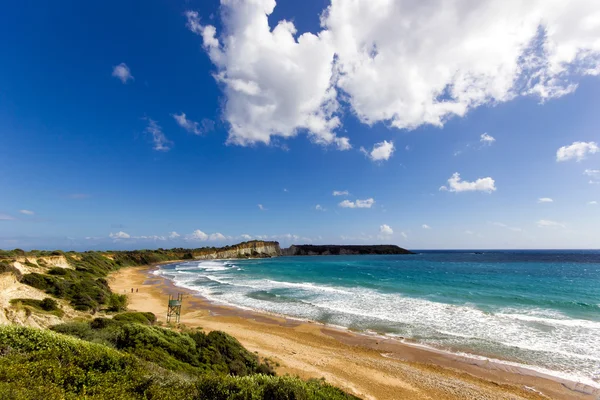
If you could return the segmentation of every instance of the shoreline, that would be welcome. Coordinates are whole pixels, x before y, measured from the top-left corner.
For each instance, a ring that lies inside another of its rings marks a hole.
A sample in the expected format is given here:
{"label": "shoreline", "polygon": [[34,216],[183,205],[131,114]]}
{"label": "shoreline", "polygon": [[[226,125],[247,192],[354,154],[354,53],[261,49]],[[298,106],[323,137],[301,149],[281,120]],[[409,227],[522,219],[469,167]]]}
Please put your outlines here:
{"label": "shoreline", "polygon": [[[456,354],[414,343],[408,343],[391,337],[355,332],[342,327],[335,327],[316,322],[231,306],[215,304],[192,290],[176,286],[172,281],[152,273],[160,265],[124,268],[109,276],[110,288],[117,293],[127,293],[131,310],[154,312],[160,321],[165,321],[167,298],[169,294],[183,293],[185,297],[180,322],[191,327],[201,326],[207,331],[222,330],[237,338],[245,347],[280,364],[277,374],[293,374],[306,379],[326,377],[327,381],[365,399],[429,398],[436,399],[483,398],[496,399],[507,398],[532,399],[549,398],[564,399],[596,399],[600,397],[600,389],[521,366],[473,355]],[[130,288],[137,288],[140,292],[130,294]],[[178,263],[172,261],[161,264]]]}

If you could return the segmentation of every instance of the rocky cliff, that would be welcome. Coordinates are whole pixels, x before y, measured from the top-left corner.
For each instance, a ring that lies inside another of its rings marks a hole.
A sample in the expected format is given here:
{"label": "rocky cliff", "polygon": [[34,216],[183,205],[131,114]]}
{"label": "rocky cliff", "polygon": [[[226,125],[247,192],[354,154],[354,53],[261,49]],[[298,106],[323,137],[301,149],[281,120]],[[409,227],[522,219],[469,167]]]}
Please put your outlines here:
{"label": "rocky cliff", "polygon": [[355,255],[378,254],[413,254],[412,252],[395,245],[293,245],[288,248],[282,250],[281,255],[288,256],[301,256],[324,255]]}
{"label": "rocky cliff", "polygon": [[272,241],[251,241],[215,249],[204,249],[200,252],[194,252],[194,259],[221,259],[244,258],[266,258],[275,257],[281,255],[281,250],[278,242]]}

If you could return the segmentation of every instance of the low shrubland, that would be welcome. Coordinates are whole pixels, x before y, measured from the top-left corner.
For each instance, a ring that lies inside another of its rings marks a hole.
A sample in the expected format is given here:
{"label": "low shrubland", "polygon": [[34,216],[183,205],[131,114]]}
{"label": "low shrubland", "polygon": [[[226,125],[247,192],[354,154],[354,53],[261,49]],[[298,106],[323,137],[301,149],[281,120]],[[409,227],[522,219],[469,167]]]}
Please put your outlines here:
{"label": "low shrubland", "polygon": [[[180,333],[154,330],[153,326],[138,325],[145,334],[120,339],[130,344],[121,350],[101,344],[85,341],[55,332],[15,326],[0,326],[0,398],[14,400],[37,399],[51,400],[66,399],[136,399],[221,400],[301,400],[350,399],[354,398],[320,380],[303,381],[290,376],[278,377],[257,373],[239,376],[213,371],[211,358],[204,361],[207,368],[200,372],[177,368],[171,369],[168,364],[146,360],[143,352],[139,355],[125,349],[140,348],[150,349],[148,342],[152,342],[162,335],[169,339],[177,338],[177,347],[193,348],[196,341],[192,335]],[[209,347],[227,352],[232,342],[222,338],[214,340]],[[171,356],[181,363],[186,364],[194,358],[175,350]],[[109,327],[137,325],[115,321],[98,330],[103,331]],[[236,346],[232,347],[233,354],[240,350]],[[227,359],[227,353],[220,356]],[[204,335],[209,342],[209,335]],[[88,329],[95,330],[88,325]]]}
{"label": "low shrubland", "polygon": [[236,339],[226,333],[215,331],[206,334],[200,330],[192,330],[181,332],[150,325],[157,319],[152,313],[122,313],[112,319],[104,318],[97,318],[90,322],[72,322],[55,326],[51,330],[92,342],[101,343],[121,351],[135,355],[144,360],[153,362],[170,370],[191,373],[201,373],[209,371],[240,376],[258,373],[273,375],[273,370],[268,363],[259,361],[258,357],[244,348]]}

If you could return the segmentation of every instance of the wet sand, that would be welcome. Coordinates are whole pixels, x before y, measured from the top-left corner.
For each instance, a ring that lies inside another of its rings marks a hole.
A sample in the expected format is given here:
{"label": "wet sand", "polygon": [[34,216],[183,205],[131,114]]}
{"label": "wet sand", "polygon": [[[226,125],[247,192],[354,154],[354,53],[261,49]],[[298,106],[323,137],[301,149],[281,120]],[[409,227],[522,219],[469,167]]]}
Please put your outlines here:
{"label": "wet sand", "polygon": [[[325,326],[318,323],[301,321],[211,303],[192,291],[176,287],[169,281],[151,273],[156,266],[123,269],[111,275],[108,282],[115,293],[128,293],[130,310],[154,312],[163,324],[166,320],[168,295],[184,294],[181,323],[189,327],[202,327],[205,331],[220,330],[231,334],[250,350],[279,364],[276,373],[296,375],[304,379],[324,377],[328,382],[364,399],[392,400],[401,399],[567,399],[600,399],[600,391],[584,385],[543,376],[533,371],[498,363],[459,356],[406,344],[394,339],[361,334]],[[137,288],[138,292],[131,293],[131,288]]]}

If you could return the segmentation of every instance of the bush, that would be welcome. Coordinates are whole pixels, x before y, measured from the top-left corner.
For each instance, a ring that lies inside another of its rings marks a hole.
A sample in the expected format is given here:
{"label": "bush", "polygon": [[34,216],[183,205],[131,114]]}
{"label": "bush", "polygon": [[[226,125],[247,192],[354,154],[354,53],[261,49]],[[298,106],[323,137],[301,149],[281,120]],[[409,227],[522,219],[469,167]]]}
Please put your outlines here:
{"label": "bush", "polygon": [[[20,304],[34,308],[41,311],[49,312],[59,317],[63,317],[64,313],[59,307],[57,302],[54,299],[48,298],[41,300],[21,298],[13,299],[9,302],[12,304]],[[31,310],[26,309],[27,316],[31,314]]]}
{"label": "bush", "polygon": [[48,311],[53,311],[58,309],[58,304],[54,299],[50,298],[45,298],[40,302],[40,306],[43,310]]}
{"label": "bush", "polygon": [[95,319],[90,323],[70,323],[53,326],[52,330],[92,342],[104,343],[116,349],[133,354],[145,360],[150,361],[170,370],[192,373],[202,373],[208,371],[239,376],[258,373],[273,374],[271,366],[265,363],[261,363],[256,355],[248,351],[234,338],[222,332],[214,331],[207,335],[199,330],[181,333],[166,329],[148,325],[156,317],[150,313],[138,313],[130,312],[117,315],[112,319],[100,318]]}
{"label": "bush", "polygon": [[126,322],[137,323],[145,325],[153,325],[157,320],[156,315],[150,312],[125,312],[127,313],[122,313],[114,316],[113,319],[117,321]]}
{"label": "bush", "polygon": [[[52,267],[48,272],[48,274],[53,275],[62,276],[67,275],[68,272],[67,269],[59,267]],[[41,260],[38,261],[38,262],[39,263]]]}
{"label": "bush", "polygon": [[126,295],[120,295],[115,293],[111,293],[109,296],[108,305],[108,311],[110,311],[117,312],[126,310],[127,306],[128,300]]}

